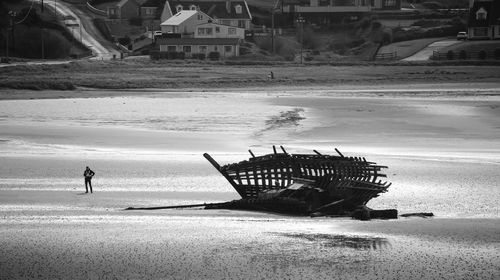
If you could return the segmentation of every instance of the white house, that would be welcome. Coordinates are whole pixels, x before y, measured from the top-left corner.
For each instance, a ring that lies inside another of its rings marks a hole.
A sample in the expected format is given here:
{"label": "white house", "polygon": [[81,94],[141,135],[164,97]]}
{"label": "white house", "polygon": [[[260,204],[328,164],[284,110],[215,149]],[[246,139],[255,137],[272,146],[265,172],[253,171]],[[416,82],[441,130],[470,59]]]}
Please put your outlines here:
{"label": "white house", "polygon": [[194,34],[198,25],[205,23],[209,21],[214,21],[209,16],[202,12],[197,10],[182,10],[176,14],[160,24],[162,33],[175,33],[190,34]]}
{"label": "white house", "polygon": [[194,34],[194,38],[234,38],[245,39],[245,29],[232,26],[224,25],[216,23],[210,22],[198,25]]}
{"label": "white house", "polygon": [[206,57],[208,57],[210,53],[215,52],[219,53],[220,57],[224,57],[239,56],[240,38],[161,38],[156,41],[159,46],[160,52],[183,52],[187,58],[191,57],[195,54],[202,54]]}

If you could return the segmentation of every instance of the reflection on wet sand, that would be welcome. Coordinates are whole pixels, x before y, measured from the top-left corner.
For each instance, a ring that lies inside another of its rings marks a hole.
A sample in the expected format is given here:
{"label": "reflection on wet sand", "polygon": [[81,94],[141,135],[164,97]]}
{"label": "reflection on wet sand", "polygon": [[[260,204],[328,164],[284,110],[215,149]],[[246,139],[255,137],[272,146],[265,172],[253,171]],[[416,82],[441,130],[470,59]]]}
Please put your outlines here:
{"label": "reflection on wet sand", "polygon": [[390,249],[392,246],[388,239],[384,238],[376,237],[364,236],[342,235],[318,234],[296,233],[274,233],[276,235],[310,241],[322,247],[331,248],[350,248],[358,250],[373,250]]}

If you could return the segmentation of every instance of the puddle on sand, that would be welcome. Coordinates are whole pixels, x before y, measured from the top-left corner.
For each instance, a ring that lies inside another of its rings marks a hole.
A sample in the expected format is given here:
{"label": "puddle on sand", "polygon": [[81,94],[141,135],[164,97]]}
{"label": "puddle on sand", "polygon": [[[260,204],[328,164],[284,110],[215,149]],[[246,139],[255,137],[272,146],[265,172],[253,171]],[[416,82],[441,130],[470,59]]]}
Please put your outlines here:
{"label": "puddle on sand", "polygon": [[388,239],[379,237],[361,236],[344,235],[318,234],[296,233],[271,233],[280,236],[308,241],[313,242],[322,247],[327,248],[350,248],[358,250],[373,250],[390,249],[392,246]]}

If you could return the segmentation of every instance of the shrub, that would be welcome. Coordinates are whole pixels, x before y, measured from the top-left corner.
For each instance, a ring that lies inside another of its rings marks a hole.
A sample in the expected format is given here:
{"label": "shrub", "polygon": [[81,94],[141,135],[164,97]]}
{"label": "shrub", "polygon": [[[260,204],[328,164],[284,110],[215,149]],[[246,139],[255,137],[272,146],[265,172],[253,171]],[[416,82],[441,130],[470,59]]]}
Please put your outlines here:
{"label": "shrub", "polygon": [[209,59],[212,60],[219,60],[220,56],[220,53],[218,52],[210,52],[208,56]]}
{"label": "shrub", "polygon": [[373,21],[372,24],[372,29],[374,30],[378,29],[382,27],[382,24],[381,23],[377,21]]}
{"label": "shrub", "polygon": [[486,59],[487,54],[486,53],[484,50],[481,50],[478,54],[478,58],[482,60]]}
{"label": "shrub", "polygon": [[496,49],[494,52],[494,55],[495,59],[500,59],[500,49]]}
{"label": "shrub", "polygon": [[183,59],[181,60],[185,59],[185,52],[177,52],[175,56],[176,59]]}
{"label": "shrub", "polygon": [[118,38],[118,42],[122,45],[126,46],[130,44],[131,42],[131,38],[127,36],[120,38]]}
{"label": "shrub", "polygon": [[356,24],[356,29],[362,29],[364,30],[370,27],[371,23],[371,18],[367,17],[364,17],[363,19]]}
{"label": "shrub", "polygon": [[465,60],[467,58],[467,54],[465,50],[461,50],[459,54],[459,58],[463,60]]}
{"label": "shrub", "polygon": [[453,60],[454,58],[454,54],[452,50],[449,50],[446,55],[446,58],[449,60]]}
{"label": "shrub", "polygon": [[205,54],[203,53],[194,53],[190,56],[194,59],[204,60],[205,58]]}

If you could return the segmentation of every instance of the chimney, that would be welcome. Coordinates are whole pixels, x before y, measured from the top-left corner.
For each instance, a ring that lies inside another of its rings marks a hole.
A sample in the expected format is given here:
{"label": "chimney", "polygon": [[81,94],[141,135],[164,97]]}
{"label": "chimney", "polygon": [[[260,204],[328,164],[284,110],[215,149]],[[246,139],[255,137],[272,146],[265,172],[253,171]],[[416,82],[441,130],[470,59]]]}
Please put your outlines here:
{"label": "chimney", "polygon": [[232,13],[231,12],[231,0],[226,0],[226,9],[228,14]]}

